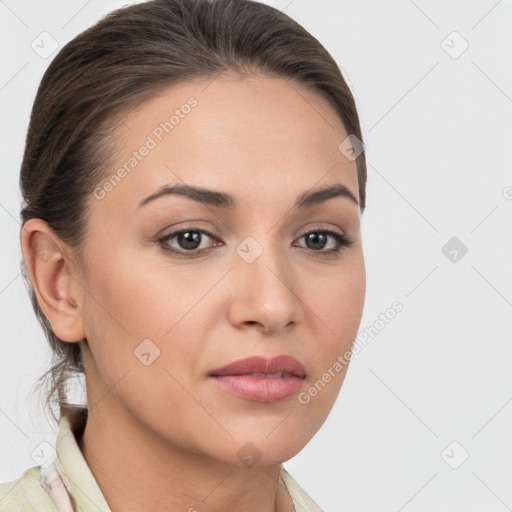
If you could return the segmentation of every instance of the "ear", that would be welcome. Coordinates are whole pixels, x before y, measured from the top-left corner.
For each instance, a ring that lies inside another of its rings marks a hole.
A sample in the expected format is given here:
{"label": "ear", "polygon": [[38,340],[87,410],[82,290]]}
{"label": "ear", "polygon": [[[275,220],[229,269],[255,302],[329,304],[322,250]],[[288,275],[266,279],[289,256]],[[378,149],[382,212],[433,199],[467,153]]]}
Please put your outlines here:
{"label": "ear", "polygon": [[84,340],[85,334],[82,313],[82,299],[83,289],[80,282],[80,276],[71,257],[72,252],[67,245],[54,232],[44,220],[35,218],[25,222],[22,228],[20,236],[23,256],[29,277],[40,308],[50,324],[55,335],[63,341],[74,342]]}

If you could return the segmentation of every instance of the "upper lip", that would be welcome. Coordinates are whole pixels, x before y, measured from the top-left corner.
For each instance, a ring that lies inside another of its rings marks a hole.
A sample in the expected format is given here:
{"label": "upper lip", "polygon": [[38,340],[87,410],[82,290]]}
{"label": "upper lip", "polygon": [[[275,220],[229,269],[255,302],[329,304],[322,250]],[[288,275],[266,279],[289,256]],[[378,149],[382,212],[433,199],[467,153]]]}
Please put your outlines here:
{"label": "upper lip", "polygon": [[306,374],[304,365],[294,358],[286,355],[279,355],[279,356],[268,358],[264,356],[254,356],[232,362],[209,373],[211,376],[240,375],[254,373],[259,373],[272,374],[280,372],[285,372],[301,378],[305,378]]}

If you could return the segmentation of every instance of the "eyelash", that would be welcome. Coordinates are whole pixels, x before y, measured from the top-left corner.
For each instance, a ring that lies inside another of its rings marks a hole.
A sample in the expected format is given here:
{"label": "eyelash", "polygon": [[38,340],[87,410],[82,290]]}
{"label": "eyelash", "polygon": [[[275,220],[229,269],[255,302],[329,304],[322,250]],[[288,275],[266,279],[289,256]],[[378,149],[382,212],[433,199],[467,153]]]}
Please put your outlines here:
{"label": "eyelash", "polygon": [[[205,234],[215,240],[216,238],[206,230],[194,228],[185,228],[178,231],[173,232],[157,240],[163,251],[164,251],[180,258],[194,258],[199,257],[213,248],[208,248],[197,251],[198,250],[193,250],[186,252],[170,248],[166,243],[171,239],[182,233],[189,232],[197,232]],[[346,235],[330,230],[324,230],[316,229],[303,234],[299,239],[300,239],[312,233],[316,233],[327,234],[336,240],[339,245],[337,248],[326,251],[309,249],[312,253],[324,254],[333,254],[338,255],[345,251],[348,248],[355,242]],[[305,246],[300,248],[308,250]]]}

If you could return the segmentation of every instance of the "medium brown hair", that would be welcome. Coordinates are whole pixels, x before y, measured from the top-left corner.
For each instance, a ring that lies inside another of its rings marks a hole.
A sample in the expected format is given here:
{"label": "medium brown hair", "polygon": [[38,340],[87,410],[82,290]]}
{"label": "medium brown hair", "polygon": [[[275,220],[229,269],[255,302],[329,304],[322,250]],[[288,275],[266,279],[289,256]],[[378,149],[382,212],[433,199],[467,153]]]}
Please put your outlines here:
{"label": "medium brown hair", "polygon": [[[50,64],[40,83],[31,113],[20,177],[24,207],[21,212],[22,223],[31,218],[42,218],[60,238],[80,253],[87,231],[87,199],[108,169],[115,151],[115,127],[119,125],[119,116],[173,85],[196,79],[212,79],[221,74],[256,75],[280,78],[304,86],[326,98],[341,120],[347,132],[363,141],[354,98],[336,62],[318,40],[291,18],[275,8],[250,0],[152,0],[113,11],[65,45]],[[39,306],[22,261],[22,270],[36,315],[44,330],[52,351],[52,367],[38,380],[39,384],[51,376],[46,403],[56,421],[51,405],[57,404],[60,415],[69,407],[66,388],[69,377],[85,373],[80,344],[64,342],[56,336]],[[363,151],[356,160],[361,213],[365,208],[366,166]]]}

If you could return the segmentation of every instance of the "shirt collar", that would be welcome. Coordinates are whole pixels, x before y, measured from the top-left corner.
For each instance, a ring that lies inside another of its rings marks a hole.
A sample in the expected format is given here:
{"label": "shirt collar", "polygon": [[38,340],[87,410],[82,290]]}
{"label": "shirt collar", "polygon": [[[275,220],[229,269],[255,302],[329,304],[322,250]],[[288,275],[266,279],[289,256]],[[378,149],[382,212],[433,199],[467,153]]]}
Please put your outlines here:
{"label": "shirt collar", "polygon": [[62,415],[59,422],[59,430],[56,442],[56,450],[64,471],[70,482],[73,490],[72,495],[79,511],[84,512],[111,512],[105,499],[77,443],[75,435],[80,436],[84,429],[88,411],[86,407],[77,407]]}

